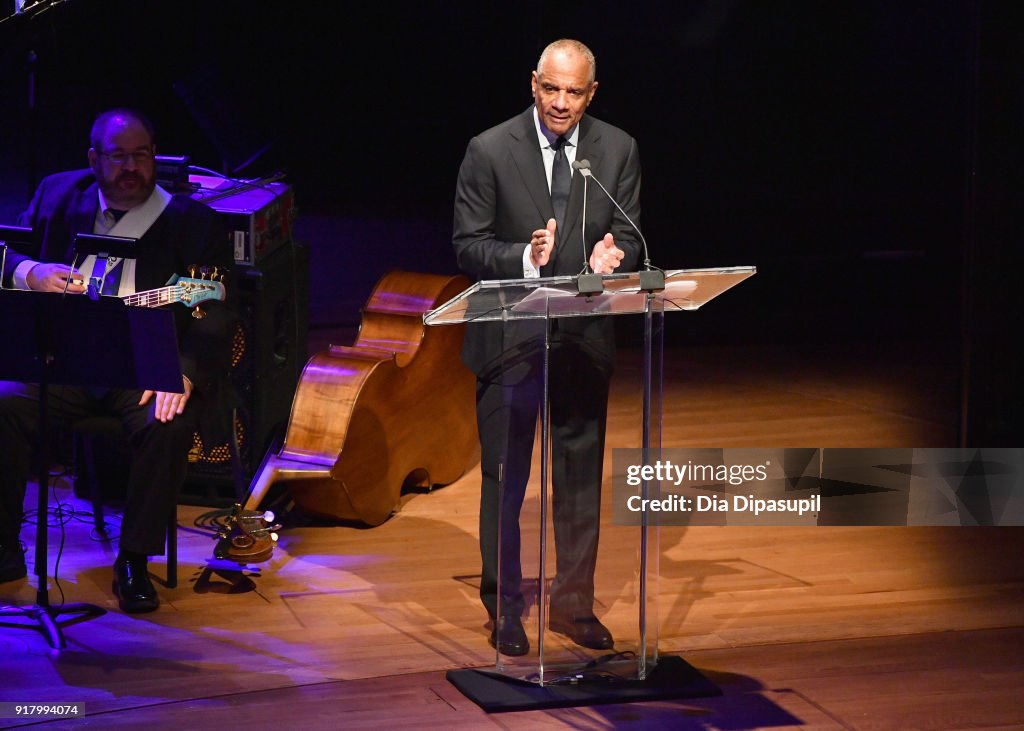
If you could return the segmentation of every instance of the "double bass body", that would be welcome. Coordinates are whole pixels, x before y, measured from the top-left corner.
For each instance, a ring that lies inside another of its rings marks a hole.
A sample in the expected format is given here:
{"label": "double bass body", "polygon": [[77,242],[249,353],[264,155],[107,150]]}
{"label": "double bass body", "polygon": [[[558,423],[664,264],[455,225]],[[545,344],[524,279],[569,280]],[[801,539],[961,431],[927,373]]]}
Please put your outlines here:
{"label": "double bass body", "polygon": [[359,334],[354,346],[333,346],[309,359],[297,386],[285,439],[278,454],[268,454],[254,478],[245,508],[255,509],[273,482],[290,479],[293,501],[306,513],[331,519],[354,520],[378,526],[398,507],[403,486],[447,484],[461,476],[474,462],[478,452],[474,404],[475,377],[459,360],[464,325],[425,328],[421,315],[457,295],[470,284],[466,277],[417,274],[395,270],[379,280],[363,310]]}

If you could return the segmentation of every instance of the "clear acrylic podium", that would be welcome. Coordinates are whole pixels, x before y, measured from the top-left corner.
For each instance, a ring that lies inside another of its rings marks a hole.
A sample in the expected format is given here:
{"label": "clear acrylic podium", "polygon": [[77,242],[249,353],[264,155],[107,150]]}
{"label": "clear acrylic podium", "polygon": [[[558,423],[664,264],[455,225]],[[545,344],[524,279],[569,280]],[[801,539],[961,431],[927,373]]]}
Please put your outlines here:
{"label": "clear acrylic podium", "polygon": [[[505,350],[500,371],[507,375],[510,397],[539,405],[540,429],[535,438],[532,463],[540,470],[503,467],[499,482],[499,511],[518,511],[518,535],[498,535],[498,614],[519,613],[531,645],[527,654],[515,657],[496,652],[494,672],[505,677],[544,685],[601,679],[644,680],[658,661],[657,575],[659,550],[657,528],[642,513],[639,527],[610,524],[611,489],[602,489],[598,549],[593,581],[593,611],[615,636],[612,649],[590,650],[549,628],[552,586],[557,581],[554,507],[551,443],[552,414],[549,387],[552,347],[558,348],[560,319],[636,314],[643,332],[638,434],[627,444],[606,445],[606,456],[610,446],[641,448],[645,463],[650,452],[661,449],[663,317],[666,312],[695,310],[756,272],[753,267],[666,271],[664,291],[641,292],[637,272],[603,276],[604,293],[588,296],[578,296],[575,276],[479,282],[423,317],[426,325],[502,322]],[[518,596],[507,598],[506,585],[518,586]],[[617,423],[630,416],[608,414]],[[610,482],[607,468],[602,481]]]}

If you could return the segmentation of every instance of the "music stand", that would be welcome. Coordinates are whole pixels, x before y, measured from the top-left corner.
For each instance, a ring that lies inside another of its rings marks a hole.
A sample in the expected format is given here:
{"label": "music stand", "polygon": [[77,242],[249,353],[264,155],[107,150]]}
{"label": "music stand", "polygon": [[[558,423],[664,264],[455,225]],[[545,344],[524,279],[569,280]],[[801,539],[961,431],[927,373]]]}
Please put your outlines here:
{"label": "music stand", "polygon": [[6,259],[8,243],[17,243],[29,245],[33,244],[33,229],[28,227],[0,225],[0,256],[0,289],[3,285],[3,280],[6,275]]}
{"label": "music stand", "polygon": [[127,259],[135,258],[135,246],[138,240],[133,238],[93,234],[79,233],[75,235],[73,248],[74,252],[74,262],[77,262],[79,255],[96,255],[96,266],[89,276],[87,290],[88,296],[94,300],[98,299],[103,288],[103,283],[106,273],[108,258],[112,256]]}
{"label": "music stand", "polygon": [[[0,617],[25,616],[37,621],[52,648],[61,649],[67,646],[60,627],[106,613],[104,609],[90,604],[78,603],[50,606],[47,588],[47,515],[48,511],[47,398],[49,385],[95,386],[181,392],[182,384],[173,315],[169,310],[130,308],[117,297],[104,297],[95,302],[85,297],[21,290],[1,290],[0,295],[0,341],[5,344],[5,356],[0,366],[1,379],[39,383],[39,408],[35,468],[38,484],[35,572],[38,579],[36,605],[0,609]],[[61,614],[77,615],[68,621],[58,621]]]}

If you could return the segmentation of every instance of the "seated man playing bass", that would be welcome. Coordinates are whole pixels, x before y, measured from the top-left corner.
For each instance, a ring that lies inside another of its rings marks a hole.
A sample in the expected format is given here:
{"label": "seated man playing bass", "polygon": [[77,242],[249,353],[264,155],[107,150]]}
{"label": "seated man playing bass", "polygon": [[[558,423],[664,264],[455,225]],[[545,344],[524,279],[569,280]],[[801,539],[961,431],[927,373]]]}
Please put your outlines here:
{"label": "seated man playing bass", "polygon": [[[92,126],[88,153],[89,169],[54,174],[44,179],[17,224],[33,228],[36,243],[22,251],[10,251],[2,276],[5,287],[82,295],[94,268],[92,255],[72,269],[74,238],[79,232],[136,238],[136,259],[108,260],[101,293],[120,296],[164,286],[175,275],[187,275],[189,266],[217,267],[225,271],[234,263],[231,246],[213,210],[187,197],[170,195],[156,184],[154,128],[141,112],[116,108],[100,114]],[[203,306],[207,316],[196,319],[186,307],[174,305],[182,381],[181,393],[63,386],[51,386],[48,392],[49,424],[66,426],[99,413],[119,417],[128,435],[132,454],[126,503],[113,579],[113,590],[125,612],[146,612],[156,610],[160,602],[148,574],[148,556],[164,553],[167,520],[186,475],[187,457],[199,419],[200,404],[208,402],[212,384],[229,368],[229,345],[236,324],[229,308],[216,301]],[[0,381],[0,583],[25,577],[26,567],[19,539],[25,490],[38,423],[38,386]]]}

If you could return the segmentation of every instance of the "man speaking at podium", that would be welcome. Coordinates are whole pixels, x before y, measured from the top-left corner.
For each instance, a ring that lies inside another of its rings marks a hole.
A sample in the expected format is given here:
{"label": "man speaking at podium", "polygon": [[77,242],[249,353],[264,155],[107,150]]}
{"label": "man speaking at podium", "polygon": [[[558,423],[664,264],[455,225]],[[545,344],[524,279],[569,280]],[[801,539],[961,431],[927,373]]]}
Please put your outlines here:
{"label": "man speaking at podium", "polygon": [[[122,295],[163,287],[174,274],[186,275],[188,265],[215,266],[225,271],[232,263],[232,250],[212,210],[186,197],[172,196],[156,185],[154,134],[151,123],[140,113],[124,108],[101,113],[92,126],[88,154],[90,169],[54,174],[43,180],[18,224],[33,227],[38,246],[33,252],[9,252],[4,285],[46,292],[83,294],[94,263],[91,256],[72,271],[73,241],[77,232],[137,238],[136,258],[108,262],[102,294]],[[176,326],[181,359],[182,393],[55,386],[48,390],[51,424],[70,424],[97,413],[119,416],[128,433],[132,454],[127,498],[114,570],[114,591],[124,612],[154,611],[160,603],[147,571],[148,556],[164,553],[167,520],[185,477],[188,453],[197,424],[197,402],[228,365],[228,345],[234,322],[227,309],[211,303],[202,319],[192,318],[187,308],[175,305]],[[35,385],[0,381],[0,583],[25,576],[26,567],[18,542],[31,449],[38,426],[38,389]]]}
{"label": "man speaking at podium", "polygon": [[[544,48],[531,79],[533,105],[524,112],[471,139],[460,169],[455,196],[453,242],[459,267],[473,279],[484,280],[579,274],[586,264],[598,274],[636,269],[642,249],[635,231],[595,185],[590,188],[583,222],[583,181],[571,164],[584,160],[634,221],[639,217],[640,166],[636,140],[618,128],[584,114],[598,88],[593,52],[577,40],[561,39]],[[612,635],[594,614],[594,587],[608,390],[614,355],[613,323],[606,317],[553,320],[549,386],[552,418],[552,481],[557,573],[551,589],[550,628],[589,648],[606,649],[613,645]],[[528,478],[541,393],[536,354],[517,370],[511,356],[514,335],[499,322],[468,325],[462,358],[477,376],[477,416],[481,447],[482,488],[480,522],[482,566],[481,598],[492,620],[491,644],[505,655],[524,655],[530,647],[521,622],[523,607],[518,516]],[[502,535],[502,584],[498,601],[499,474],[505,483]]]}

